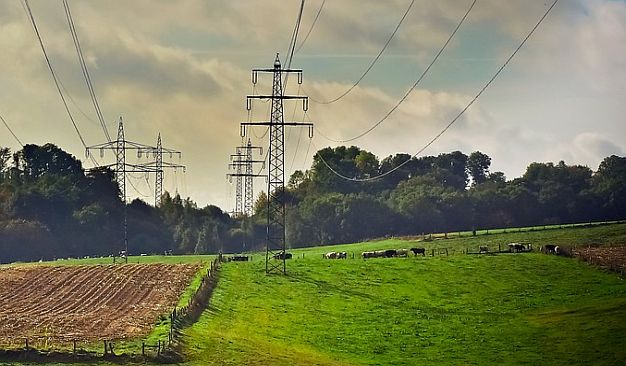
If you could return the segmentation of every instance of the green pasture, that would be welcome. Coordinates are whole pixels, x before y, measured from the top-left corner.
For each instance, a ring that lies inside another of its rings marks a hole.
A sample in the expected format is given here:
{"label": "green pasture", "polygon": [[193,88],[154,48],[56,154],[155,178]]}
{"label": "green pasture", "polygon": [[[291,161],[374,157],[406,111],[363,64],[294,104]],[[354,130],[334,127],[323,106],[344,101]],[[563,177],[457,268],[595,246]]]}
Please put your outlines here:
{"label": "green pasture", "polygon": [[[183,330],[181,350],[187,360],[186,365],[614,365],[626,363],[626,284],[618,275],[573,259],[538,253],[463,255],[487,244],[492,251],[511,242],[531,242],[536,249],[545,244],[576,246],[599,245],[626,245],[626,224],[500,233],[425,241],[420,238],[404,239],[393,238],[370,242],[291,250],[295,258],[287,262],[288,275],[265,275],[264,253],[252,253],[252,262],[224,262],[210,305],[198,322]],[[435,249],[437,255],[422,257],[361,259],[360,252],[367,250],[424,247],[430,252]],[[324,260],[322,254],[329,251],[347,251],[349,260]],[[449,248],[449,257],[441,253],[440,248]],[[181,257],[162,257],[174,262]],[[154,335],[164,328],[157,326]]]}
{"label": "green pasture", "polygon": [[[186,330],[184,351],[190,365],[453,365],[464,364],[487,365],[557,365],[576,364],[613,365],[626,363],[626,284],[616,274],[606,272],[573,259],[533,253],[485,255],[462,255],[486,244],[492,251],[511,242],[531,242],[536,249],[547,243],[572,246],[626,244],[626,224],[614,225],[500,233],[428,241],[395,239],[343,245],[291,250],[295,257],[288,262],[288,276],[264,275],[263,255],[254,255],[252,263],[225,263],[211,305],[198,323]],[[414,246],[437,250],[435,257],[382,258],[364,260],[360,258],[361,251],[394,248],[409,248]],[[346,251],[350,255],[348,260],[327,260],[322,258],[327,251]],[[450,256],[440,255],[439,248],[449,248]]]}

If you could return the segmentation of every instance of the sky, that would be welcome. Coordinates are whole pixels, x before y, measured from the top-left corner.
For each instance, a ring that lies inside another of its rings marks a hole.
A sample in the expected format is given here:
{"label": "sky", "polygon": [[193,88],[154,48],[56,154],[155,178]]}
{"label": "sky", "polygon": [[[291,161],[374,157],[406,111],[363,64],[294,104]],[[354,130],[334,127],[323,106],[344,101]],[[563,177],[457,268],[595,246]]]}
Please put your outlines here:
{"label": "sky", "polygon": [[[109,133],[115,137],[119,118],[124,119],[126,139],[153,146],[160,132],[165,147],[181,151],[183,158],[164,156],[167,161],[186,165],[186,170],[166,170],[164,188],[192,199],[200,206],[215,204],[228,211],[234,209],[234,185],[227,180],[229,157],[242,142],[238,123],[249,120],[261,121],[268,118],[268,102],[256,101],[250,117],[246,109],[246,95],[271,92],[271,75],[260,75],[255,88],[251,82],[251,68],[271,68],[277,52],[284,62],[300,6],[300,0],[133,0],[69,1],[78,36]],[[315,122],[314,138],[309,140],[306,129],[286,127],[286,180],[292,171],[309,169],[314,152],[327,146],[356,145],[382,158],[400,152],[414,154],[422,148],[457,115],[492,77],[551,4],[553,0],[478,0],[457,34],[421,82],[385,121],[363,137],[344,144],[333,142],[357,136],[382,119],[410,89],[456,27],[473,0],[415,0],[394,38],[373,68],[348,95],[331,104],[318,103],[336,98],[355,84],[385,44],[412,0],[326,0],[314,28],[310,28],[323,0],[306,0],[292,66],[303,70],[303,85],[298,85],[295,78],[288,79],[286,94],[310,96],[308,114],[292,101],[285,102],[285,120]],[[421,154],[434,155],[459,150],[467,154],[477,150],[492,157],[492,171],[503,171],[509,180],[521,176],[530,162],[559,162],[586,165],[595,171],[604,156],[626,155],[626,1],[609,0],[561,0],[502,73],[456,123]],[[50,141],[92,166],[61,102],[22,2],[15,0],[0,0],[0,113],[23,143],[45,144]],[[29,0],[30,5],[54,69],[64,87],[69,108],[88,146],[107,141],[89,99],[61,0]],[[128,195],[153,203],[154,176],[131,175]],[[253,145],[267,147],[268,141],[261,127],[247,131]],[[0,145],[16,151],[21,147],[1,124]],[[102,158],[96,153],[98,164],[113,164],[114,156],[108,152]],[[130,152],[128,162],[147,162]],[[255,180],[255,192],[265,188],[265,181]]]}

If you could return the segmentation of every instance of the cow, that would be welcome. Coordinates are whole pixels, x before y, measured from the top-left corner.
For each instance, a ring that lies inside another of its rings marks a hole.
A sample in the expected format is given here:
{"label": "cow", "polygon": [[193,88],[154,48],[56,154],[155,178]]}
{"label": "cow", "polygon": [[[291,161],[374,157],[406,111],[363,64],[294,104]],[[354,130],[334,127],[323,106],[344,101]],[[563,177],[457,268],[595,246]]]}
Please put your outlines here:
{"label": "cow", "polygon": [[422,254],[420,255],[425,256],[425,248],[412,248],[410,249],[414,254],[414,256],[417,256],[418,254]]}
{"label": "cow", "polygon": [[324,255],[326,259],[337,259],[338,255],[338,253],[336,252],[329,252]]}
{"label": "cow", "polygon": [[489,253],[489,248],[486,246],[480,246],[479,249],[479,253]]}
{"label": "cow", "polygon": [[292,254],[290,253],[285,252],[281,251],[281,252],[274,254],[273,258],[277,260],[288,259],[292,259]]}
{"label": "cow", "polygon": [[520,252],[525,250],[525,248],[523,244],[517,243],[510,243],[508,244],[509,252],[513,252],[515,253]]}
{"label": "cow", "polygon": [[343,251],[345,252],[338,252],[337,255],[337,259],[347,259],[347,252]]}
{"label": "cow", "polygon": [[409,250],[407,249],[397,249],[396,252],[396,256],[401,257],[407,257],[408,255]]}
{"label": "cow", "polygon": [[389,249],[384,251],[384,257],[390,258],[396,256],[397,252],[395,249]]}
{"label": "cow", "polygon": [[362,254],[361,254],[364,259],[369,258],[373,258],[375,256],[375,252],[371,251],[364,251],[366,252],[362,252]]}
{"label": "cow", "polygon": [[559,246],[555,246],[554,250],[554,254],[557,255],[561,255],[563,254],[561,248]]}
{"label": "cow", "polygon": [[547,244],[543,246],[542,251],[547,254],[555,254],[557,246],[553,244]]}
{"label": "cow", "polygon": [[376,250],[378,251],[374,251],[374,257],[377,258],[385,257],[386,251],[384,250]]}

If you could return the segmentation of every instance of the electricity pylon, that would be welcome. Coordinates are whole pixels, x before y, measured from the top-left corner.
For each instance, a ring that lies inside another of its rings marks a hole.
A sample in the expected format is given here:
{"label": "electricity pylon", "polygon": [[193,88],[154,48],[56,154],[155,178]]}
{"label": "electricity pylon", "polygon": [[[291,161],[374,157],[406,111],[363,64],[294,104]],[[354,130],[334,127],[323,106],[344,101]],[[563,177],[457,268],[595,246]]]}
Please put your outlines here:
{"label": "electricity pylon", "polygon": [[251,103],[253,99],[271,99],[271,112],[270,121],[264,122],[243,122],[240,127],[241,135],[245,136],[247,126],[269,126],[268,173],[267,228],[266,241],[266,273],[281,273],[286,274],[285,209],[284,186],[285,177],[284,158],[284,147],[285,143],[284,126],[307,126],[309,130],[309,137],[312,138],[313,130],[313,123],[294,122],[284,123],[283,100],[302,100],[304,112],[308,109],[308,97],[302,96],[283,95],[282,74],[296,73],[298,84],[302,84],[302,70],[296,69],[282,69],[278,53],[272,69],[252,69],[252,83],[257,84],[258,73],[273,73],[273,86],[271,95],[248,95],[246,101],[246,108],[251,111]]}
{"label": "electricity pylon", "polygon": [[[162,156],[163,150],[172,154],[180,154],[180,152],[174,150],[162,148],[160,134],[157,141],[157,147],[136,143],[125,139],[124,129],[122,117],[119,118],[117,139],[109,142],[87,147],[86,153],[89,157],[91,150],[99,150],[102,158],[106,149],[115,151],[116,163],[102,166],[104,167],[113,168],[118,186],[120,198],[124,206],[123,233],[123,247],[126,263],[128,260],[128,227],[127,204],[126,177],[126,173],[157,173],[157,181],[158,179],[158,174],[161,173],[161,182],[160,186],[162,187],[162,177],[163,167],[170,166],[170,163],[166,163],[162,161]],[[144,154],[147,156],[153,155],[156,161],[142,164],[130,164],[126,162],[126,150],[136,150],[139,158]],[[172,164],[178,167],[185,167]]]}
{"label": "electricity pylon", "polygon": [[150,169],[155,169],[155,208],[161,205],[163,190],[164,168],[175,169],[181,168],[185,172],[187,166],[169,162],[163,160],[163,152],[168,153],[171,159],[175,154],[180,158],[182,154],[180,151],[162,147],[161,135],[159,132],[156,146],[153,151],[153,155],[154,161],[146,164],[140,164],[142,167]]}
{"label": "electricity pylon", "polygon": [[[265,175],[255,174],[253,170],[254,164],[263,164],[263,169],[265,165],[264,160],[253,160],[253,151],[259,151],[259,155],[263,153],[261,147],[252,146],[249,138],[246,145],[236,147],[236,153],[230,156],[231,163],[229,165],[229,169],[235,169],[235,173],[226,174],[230,182],[235,178],[236,184],[235,205],[234,216],[251,216],[253,213],[253,199],[254,195],[253,186],[253,179],[256,177],[266,177]],[[242,186],[242,179],[244,183]]]}

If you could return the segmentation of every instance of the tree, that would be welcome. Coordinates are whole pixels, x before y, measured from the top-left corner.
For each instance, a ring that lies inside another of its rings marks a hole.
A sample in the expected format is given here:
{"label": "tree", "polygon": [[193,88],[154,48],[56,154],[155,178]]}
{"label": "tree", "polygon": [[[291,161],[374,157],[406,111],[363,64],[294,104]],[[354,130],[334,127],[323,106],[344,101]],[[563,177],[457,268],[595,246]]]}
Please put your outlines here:
{"label": "tree", "polygon": [[484,183],[488,179],[489,173],[489,169],[491,162],[491,158],[487,155],[479,151],[474,151],[476,152],[471,153],[467,160],[467,169],[469,174],[472,178],[472,186]]}
{"label": "tree", "polygon": [[626,157],[621,157],[613,155],[604,159],[600,164],[598,170],[593,177],[593,190],[600,201],[600,206],[604,212],[603,219],[622,219],[626,217]]}

